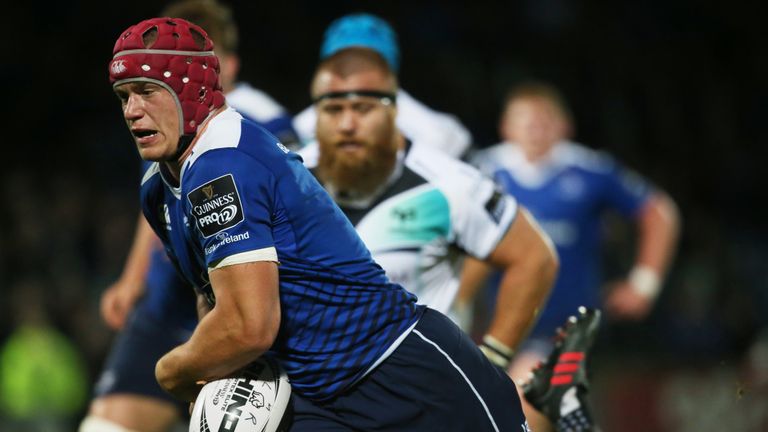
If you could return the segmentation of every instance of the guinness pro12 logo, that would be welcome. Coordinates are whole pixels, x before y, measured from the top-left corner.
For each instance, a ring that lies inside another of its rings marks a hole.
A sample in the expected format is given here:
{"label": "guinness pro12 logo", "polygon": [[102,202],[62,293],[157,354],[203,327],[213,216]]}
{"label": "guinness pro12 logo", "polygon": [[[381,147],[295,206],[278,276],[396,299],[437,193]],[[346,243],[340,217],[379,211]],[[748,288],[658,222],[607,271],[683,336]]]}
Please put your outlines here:
{"label": "guinness pro12 logo", "polygon": [[244,220],[244,216],[241,201],[232,174],[227,174],[202,185],[188,193],[187,197],[191,205],[191,212],[203,236],[207,238],[236,225]]}

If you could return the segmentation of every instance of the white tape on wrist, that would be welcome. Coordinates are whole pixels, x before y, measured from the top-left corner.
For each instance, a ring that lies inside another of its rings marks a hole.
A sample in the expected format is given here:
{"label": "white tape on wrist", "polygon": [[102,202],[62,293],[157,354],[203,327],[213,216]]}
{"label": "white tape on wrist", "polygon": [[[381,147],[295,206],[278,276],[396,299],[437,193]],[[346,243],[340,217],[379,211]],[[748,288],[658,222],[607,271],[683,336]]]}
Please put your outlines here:
{"label": "white tape on wrist", "polygon": [[479,348],[491,362],[505,369],[507,368],[515,351],[494,337],[488,334],[483,337],[482,343]]}
{"label": "white tape on wrist", "polygon": [[630,273],[628,280],[635,292],[644,297],[650,299],[655,299],[658,295],[661,288],[660,277],[656,271],[649,267],[640,265],[641,266],[635,266]]}

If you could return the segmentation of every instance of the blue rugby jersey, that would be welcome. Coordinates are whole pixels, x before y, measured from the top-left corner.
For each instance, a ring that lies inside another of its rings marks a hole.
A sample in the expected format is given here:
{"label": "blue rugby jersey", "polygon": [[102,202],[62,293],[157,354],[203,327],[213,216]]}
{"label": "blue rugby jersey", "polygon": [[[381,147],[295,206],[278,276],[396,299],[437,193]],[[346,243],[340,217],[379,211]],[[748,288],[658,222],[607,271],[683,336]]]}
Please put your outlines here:
{"label": "blue rugby jersey", "polygon": [[[148,273],[145,278],[146,290],[141,306],[155,316],[165,315],[166,321],[177,322],[185,328],[191,330],[196,326],[197,318],[194,295],[187,282],[179,276],[163,249],[152,250]],[[258,124],[277,137],[283,142],[299,142],[292,125],[292,118],[283,107],[268,95],[246,83],[241,82],[230,92],[226,94],[227,103],[234,107],[246,118]],[[152,164],[145,161],[142,165],[142,173],[146,171]]]}
{"label": "blue rugby jersey", "polygon": [[547,337],[582,305],[594,307],[599,305],[599,292],[602,281],[600,261],[600,227],[601,215],[605,210],[613,209],[628,217],[634,217],[646,202],[651,192],[651,186],[638,175],[624,168],[609,156],[570,142],[563,142],[555,145],[546,159],[534,164],[526,160],[521,149],[514,144],[502,143],[479,152],[474,161],[483,172],[490,176],[530,211],[554,242],[560,259],[560,270],[548,302],[532,334]]}
{"label": "blue rugby jersey", "polygon": [[[145,288],[142,300],[137,306],[158,320],[162,317],[162,321],[175,323],[188,330],[193,330],[197,323],[196,298],[194,291],[191,287],[179,274],[169,259],[162,246],[158,246],[151,249],[147,273],[144,279]],[[144,160],[141,165],[144,173],[154,165]]]}
{"label": "blue rugby jersey", "polygon": [[171,263],[163,248],[156,248],[151,253],[149,267],[145,280],[145,289],[143,298],[137,307],[141,307],[157,319],[163,318],[162,322],[172,322],[191,332],[195,327],[198,320],[196,306],[196,297],[194,291],[188,283],[182,279]]}
{"label": "blue rugby jersey", "polygon": [[[146,289],[141,307],[146,308],[155,318],[164,315],[166,322],[175,322],[192,331],[197,323],[197,311],[195,307],[195,300],[188,283],[179,276],[163,249],[152,250],[150,258],[149,269],[145,279]],[[241,82],[230,92],[226,94],[227,102],[246,118],[258,124],[284,142],[298,142],[298,138],[292,124],[292,118],[284,108],[267,94],[247,83]],[[142,165],[142,173],[146,171],[152,164],[145,161]]]}
{"label": "blue rugby jersey", "polygon": [[228,109],[212,119],[182,167],[180,188],[173,188],[164,181],[159,163],[148,170],[142,182],[142,204],[146,217],[187,280],[214,302],[206,270],[227,257],[242,253],[265,254],[275,251],[279,266],[282,321],[280,331],[271,351],[281,362],[290,377],[293,390],[310,399],[320,400],[332,397],[364,375],[422,315],[423,307],[416,305],[416,298],[398,285],[389,282],[380,266],[375,263],[350,223],[294,153],[289,152],[276,138],[232,109]]}

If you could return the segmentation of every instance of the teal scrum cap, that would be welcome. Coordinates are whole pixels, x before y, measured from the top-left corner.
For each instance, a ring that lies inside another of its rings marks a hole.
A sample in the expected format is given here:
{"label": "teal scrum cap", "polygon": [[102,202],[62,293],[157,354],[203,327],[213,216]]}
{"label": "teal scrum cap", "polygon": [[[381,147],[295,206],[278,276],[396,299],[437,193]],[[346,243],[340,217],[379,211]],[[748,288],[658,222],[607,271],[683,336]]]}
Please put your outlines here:
{"label": "teal scrum cap", "polygon": [[399,66],[399,50],[396,33],[388,23],[375,15],[361,13],[346,15],[337,19],[326,30],[320,52],[320,58],[324,59],[343,49],[354,47],[360,47],[369,48],[379,53],[385,60],[393,72],[397,73]]}

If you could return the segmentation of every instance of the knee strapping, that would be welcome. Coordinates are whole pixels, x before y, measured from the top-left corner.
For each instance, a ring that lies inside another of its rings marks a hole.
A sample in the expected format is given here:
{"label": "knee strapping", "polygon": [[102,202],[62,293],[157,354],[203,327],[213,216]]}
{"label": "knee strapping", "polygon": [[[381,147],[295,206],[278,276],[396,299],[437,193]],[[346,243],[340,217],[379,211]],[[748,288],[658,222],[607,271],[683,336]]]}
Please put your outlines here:
{"label": "knee strapping", "polygon": [[132,429],[125,428],[125,427],[109,420],[94,416],[87,416],[81,423],[77,432],[139,432]]}

